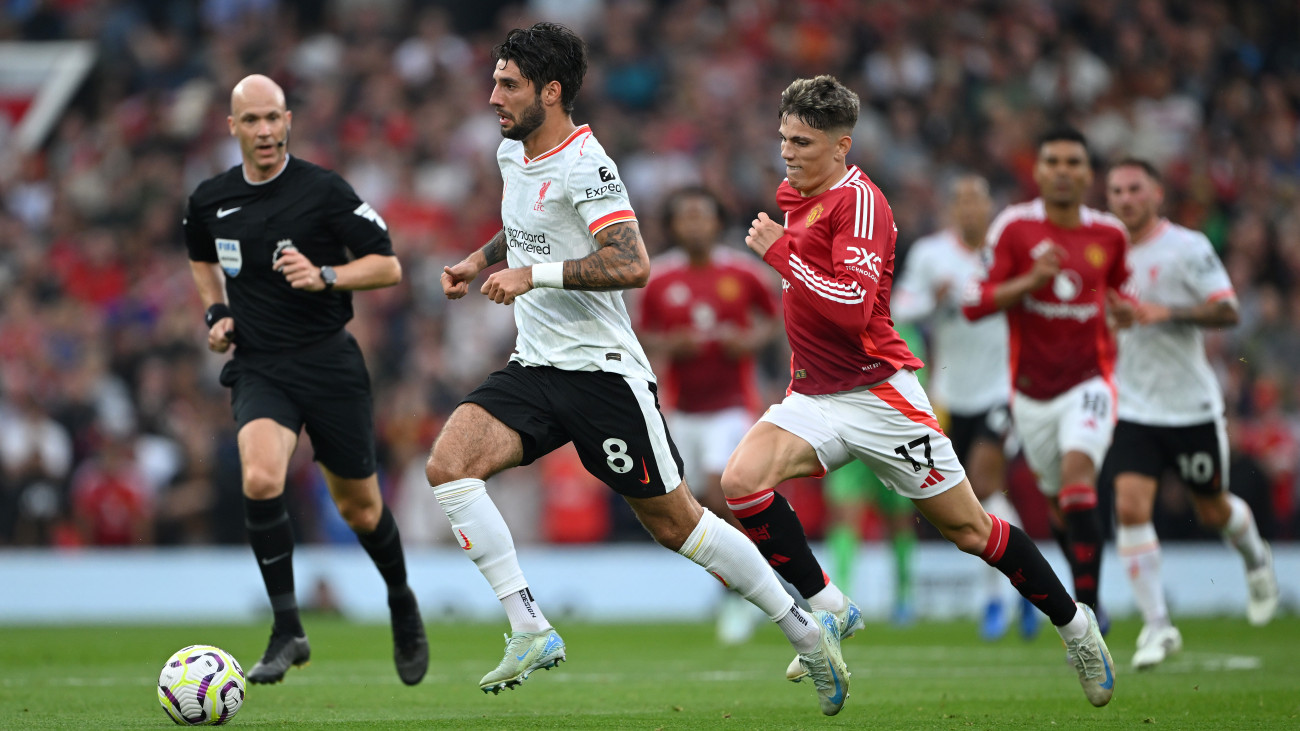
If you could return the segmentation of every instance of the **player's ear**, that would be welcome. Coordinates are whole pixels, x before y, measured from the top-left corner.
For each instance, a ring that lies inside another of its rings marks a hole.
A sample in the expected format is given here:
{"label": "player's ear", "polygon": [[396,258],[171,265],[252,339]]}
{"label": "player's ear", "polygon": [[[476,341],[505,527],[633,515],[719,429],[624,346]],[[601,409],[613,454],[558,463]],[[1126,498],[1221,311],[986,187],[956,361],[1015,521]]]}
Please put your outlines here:
{"label": "player's ear", "polygon": [[843,161],[847,160],[848,154],[852,146],[852,137],[848,134],[844,134],[839,137],[836,144],[836,157],[837,161]]}
{"label": "player's ear", "polygon": [[285,118],[286,130],[291,129],[292,119],[293,114],[291,110],[286,110],[285,114]]}
{"label": "player's ear", "polygon": [[542,96],[544,104],[559,104],[562,94],[561,83],[557,80],[552,80],[542,87]]}
{"label": "player's ear", "polygon": [[227,119],[229,131],[231,136],[236,136],[236,128],[235,121],[233,115],[228,115]]}

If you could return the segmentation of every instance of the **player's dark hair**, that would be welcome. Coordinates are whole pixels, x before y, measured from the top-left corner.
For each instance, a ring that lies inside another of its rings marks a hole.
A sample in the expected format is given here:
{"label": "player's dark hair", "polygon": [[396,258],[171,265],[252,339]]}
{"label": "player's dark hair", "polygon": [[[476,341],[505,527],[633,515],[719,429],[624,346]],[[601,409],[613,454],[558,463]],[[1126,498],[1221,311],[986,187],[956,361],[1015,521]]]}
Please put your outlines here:
{"label": "player's dark hair", "polygon": [[698,197],[707,199],[712,203],[721,228],[725,229],[728,223],[728,211],[721,200],[711,189],[697,185],[692,185],[679,188],[671,192],[664,200],[662,208],[662,223],[664,232],[671,237],[672,224],[678,204],[685,199]]}
{"label": "player's dark hair", "polygon": [[821,75],[810,79],[798,79],[790,84],[782,93],[779,108],[779,118],[784,121],[789,115],[797,118],[815,129],[825,132],[832,130],[851,131],[857,122],[860,108],[859,96],[830,75]]}
{"label": "player's dark hair", "polygon": [[504,42],[494,47],[493,56],[496,61],[513,61],[519,67],[521,75],[533,84],[539,94],[542,87],[554,80],[560,83],[561,89],[561,104],[566,113],[572,113],[576,97],[582,85],[587,68],[587,48],[585,42],[567,27],[556,23],[540,22],[527,29],[516,28],[509,32]]}
{"label": "player's dark hair", "polygon": [[1046,143],[1063,141],[1068,142],[1076,142],[1083,146],[1086,154],[1090,154],[1087,141],[1083,133],[1073,127],[1063,126],[1059,126],[1050,129],[1040,135],[1037,141],[1036,149],[1040,150]]}
{"label": "player's dark hair", "polygon": [[1158,184],[1163,184],[1162,176],[1152,163],[1144,159],[1130,156],[1126,157],[1111,165],[1109,169],[1112,170],[1125,167],[1135,167],[1144,171],[1152,180]]}

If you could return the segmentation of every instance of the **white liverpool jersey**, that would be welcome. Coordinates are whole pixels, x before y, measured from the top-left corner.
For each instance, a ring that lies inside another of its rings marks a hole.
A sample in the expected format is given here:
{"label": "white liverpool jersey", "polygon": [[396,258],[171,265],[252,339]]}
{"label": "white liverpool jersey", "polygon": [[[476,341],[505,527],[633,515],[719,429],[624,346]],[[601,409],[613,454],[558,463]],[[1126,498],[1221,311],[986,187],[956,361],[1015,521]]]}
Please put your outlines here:
{"label": "white liverpool jersey", "polygon": [[[1000,313],[972,322],[966,319],[960,309],[964,289],[982,277],[985,269],[980,252],[965,246],[952,231],[946,230],[921,238],[913,244],[891,297],[891,314],[896,322],[912,322],[932,316],[931,347],[927,390],[935,401],[953,414],[964,416],[974,415],[1008,403],[1010,391],[1008,328],[1004,314]],[[942,298],[936,296],[944,285],[946,290]]]}
{"label": "white liverpool jersey", "polygon": [[[1155,325],[1130,327],[1119,331],[1119,351],[1117,369],[1119,398],[1118,415],[1123,420],[1154,426],[1184,426],[1212,421],[1224,411],[1222,391],[1205,355],[1202,328],[1196,324],[1167,322]],[[1162,220],[1155,231],[1143,241],[1133,243],[1128,251],[1133,286],[1139,300],[1174,307],[1186,307],[1236,296],[1229,277],[1205,235]]]}
{"label": "white liverpool jersey", "polygon": [[[522,141],[504,140],[496,155],[504,184],[501,210],[509,266],[513,268],[583,258],[599,248],[594,235],[611,224],[636,221],[626,190],[615,165],[586,125],[581,125],[558,146],[531,160],[525,157]],[[530,366],[548,365],[570,371],[606,371],[653,381],[653,372],[634,332],[620,291],[589,291],[537,288],[514,300],[518,339],[511,359]]]}

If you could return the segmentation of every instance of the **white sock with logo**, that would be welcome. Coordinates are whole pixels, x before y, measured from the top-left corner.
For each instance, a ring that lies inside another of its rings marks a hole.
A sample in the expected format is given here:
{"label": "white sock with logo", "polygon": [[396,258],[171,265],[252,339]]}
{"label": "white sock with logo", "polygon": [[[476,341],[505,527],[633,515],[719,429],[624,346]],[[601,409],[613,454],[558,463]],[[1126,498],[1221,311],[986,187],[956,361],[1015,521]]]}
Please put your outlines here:
{"label": "white sock with logo", "polygon": [[1248,504],[1237,495],[1229,493],[1227,497],[1230,509],[1229,519],[1222,532],[1224,539],[1238,551],[1243,558],[1248,570],[1257,568],[1265,562],[1264,543],[1260,535],[1252,512]]}
{"label": "white sock with logo", "polygon": [[1153,523],[1132,526],[1118,525],[1116,533],[1116,547],[1129,577],[1135,600],[1147,626],[1161,627],[1169,624],[1168,612],[1161,579],[1161,553],[1157,535]]}
{"label": "white sock with logo", "polygon": [[502,602],[514,632],[537,631],[550,626],[532,598],[520,567],[510,531],[495,504],[487,494],[484,481],[470,477],[433,486],[434,493],[449,519],[456,541],[478,568]]}
{"label": "white sock with logo", "polygon": [[754,544],[741,532],[705,509],[699,521],[678,552],[707,570],[727,587],[756,605],[776,623],[800,652],[812,651],[819,638],[819,631],[812,617],[798,609]]}

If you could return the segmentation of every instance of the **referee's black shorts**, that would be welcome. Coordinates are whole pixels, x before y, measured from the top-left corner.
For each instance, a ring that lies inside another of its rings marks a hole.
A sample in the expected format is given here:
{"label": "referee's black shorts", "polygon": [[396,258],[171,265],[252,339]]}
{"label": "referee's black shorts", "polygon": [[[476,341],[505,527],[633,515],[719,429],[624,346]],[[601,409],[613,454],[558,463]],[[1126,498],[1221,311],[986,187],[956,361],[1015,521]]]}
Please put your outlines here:
{"label": "referee's black shorts", "polygon": [[481,385],[465,397],[464,402],[477,404],[521,435],[524,465],[572,441],[587,471],[625,497],[642,498],[665,494],[681,484],[683,464],[660,411],[655,383],[602,371],[569,371],[547,366],[525,366],[512,361],[503,369],[493,372]]}
{"label": "referee's black shorts", "polygon": [[221,384],[230,388],[234,418],[239,428],[256,419],[270,418],[297,434],[305,426],[314,448],[314,459],[336,475],[350,479],[366,478],[376,473],[375,432],[370,378],[359,345],[345,329],[324,340],[295,350],[270,353],[237,352],[225,365],[220,376]]}

